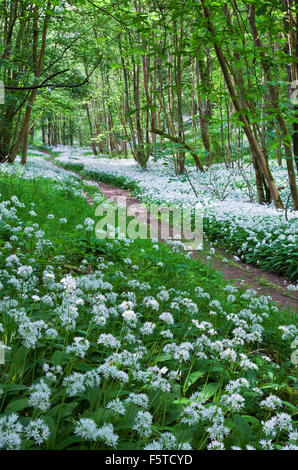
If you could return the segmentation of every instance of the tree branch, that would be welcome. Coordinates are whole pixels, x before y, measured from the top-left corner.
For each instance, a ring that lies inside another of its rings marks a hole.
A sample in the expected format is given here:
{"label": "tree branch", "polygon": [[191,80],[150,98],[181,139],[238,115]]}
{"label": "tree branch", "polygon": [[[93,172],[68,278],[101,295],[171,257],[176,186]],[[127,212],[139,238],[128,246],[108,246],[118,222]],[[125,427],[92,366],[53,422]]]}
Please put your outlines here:
{"label": "tree branch", "polygon": [[100,56],[100,59],[90,73],[88,74],[83,82],[76,84],[60,84],[46,83],[54,77],[58,75],[66,72],[70,69],[66,69],[59,72],[57,72],[49,77],[39,84],[26,87],[17,87],[5,86],[5,89],[10,90],[16,90],[20,91],[27,90],[33,90],[47,87],[60,88],[72,88],[79,87],[83,85],[89,81],[89,79],[99,65],[101,61],[103,56]]}
{"label": "tree branch", "polygon": [[115,20],[117,22],[121,24],[126,27],[129,26],[126,23],[121,20],[121,18],[114,15],[100,6],[95,4],[95,3],[90,0],[87,0],[87,2],[93,6],[93,7],[98,9],[99,10],[103,13],[109,16]]}
{"label": "tree branch", "polygon": [[16,90],[20,90],[18,91],[25,90],[32,90],[44,87],[52,86],[50,84],[46,84],[46,82],[47,82],[56,76],[63,73],[67,72],[70,69],[66,69],[61,71],[60,71],[53,74],[47,78],[42,82],[38,85],[34,85],[26,87],[19,87],[5,86],[5,89]]}
{"label": "tree branch", "polygon": [[179,141],[178,137],[172,136],[155,128],[150,131],[161,136],[180,145],[190,152],[195,161],[197,167],[201,172],[205,171],[199,159],[197,154],[189,145],[184,142]]}

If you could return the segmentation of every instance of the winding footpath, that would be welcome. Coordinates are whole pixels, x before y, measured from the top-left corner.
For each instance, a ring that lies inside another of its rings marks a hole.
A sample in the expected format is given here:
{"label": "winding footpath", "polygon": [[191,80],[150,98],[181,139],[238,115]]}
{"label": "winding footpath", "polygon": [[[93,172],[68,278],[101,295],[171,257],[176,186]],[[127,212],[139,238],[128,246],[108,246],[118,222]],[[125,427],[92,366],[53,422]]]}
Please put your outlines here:
{"label": "winding footpath", "polygon": [[[221,273],[225,279],[245,288],[254,289],[258,295],[263,295],[270,296],[280,309],[288,308],[293,313],[297,313],[298,299],[298,292],[288,290],[282,277],[260,269],[254,266],[245,264],[240,261],[235,261],[233,256],[221,249],[217,248],[215,254],[210,258],[208,250],[196,251],[192,251],[192,257],[197,257],[202,260],[205,264],[210,263],[211,267]],[[83,178],[79,173],[72,171],[69,173],[74,173],[83,180],[87,184],[96,184],[102,194],[108,199],[116,203],[119,198],[125,198],[127,211],[133,215],[140,223],[148,224],[150,219],[149,213],[140,200],[132,196],[130,191],[103,183]],[[90,205],[94,204],[92,198],[86,193],[83,194]],[[59,167],[55,161],[53,155],[43,150],[44,153],[51,156],[51,163]],[[172,239],[176,229],[172,227],[169,238]],[[158,221],[160,231],[163,222]],[[163,239],[159,238],[160,241],[167,241]]]}

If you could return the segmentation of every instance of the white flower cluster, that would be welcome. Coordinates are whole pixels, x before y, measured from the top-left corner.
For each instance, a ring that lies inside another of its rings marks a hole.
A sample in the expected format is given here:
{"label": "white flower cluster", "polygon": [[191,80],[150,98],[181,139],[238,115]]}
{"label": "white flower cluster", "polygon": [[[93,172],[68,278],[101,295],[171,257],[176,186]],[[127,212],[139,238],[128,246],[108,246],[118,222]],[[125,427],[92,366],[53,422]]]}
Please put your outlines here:
{"label": "white flower cluster", "polygon": [[28,425],[24,426],[19,422],[19,416],[15,413],[11,414],[0,418],[0,449],[17,450],[21,448],[22,444],[29,439],[33,440],[38,445],[40,445],[49,439],[50,433],[48,425],[40,418],[30,421]]}
{"label": "white flower cluster", "polygon": [[118,439],[118,435],[114,433],[113,426],[112,424],[105,424],[101,427],[98,427],[92,419],[88,418],[81,418],[78,422],[75,429],[75,433],[83,439],[94,441],[100,440],[104,442],[106,445],[115,449],[117,446]]}
{"label": "white flower cluster", "polygon": [[[298,225],[298,216],[293,211],[289,211],[291,224],[286,223],[282,212],[275,209],[271,206],[260,205],[256,203],[257,197],[254,181],[254,173],[252,165],[245,170],[245,180],[241,168],[226,168],[225,164],[216,164],[206,172],[196,172],[195,168],[188,168],[189,175],[198,193],[204,209],[204,216],[209,225],[213,230],[219,227],[218,234],[225,237],[226,243],[235,250],[235,240],[237,240],[238,255],[236,259],[246,259],[246,255],[254,254],[258,262],[265,250],[272,254],[282,248],[288,259],[289,254],[294,255]],[[174,168],[163,165],[159,162],[149,161],[148,171],[142,171],[133,159],[109,159],[103,158],[97,159],[81,154],[79,150],[70,154],[69,148],[60,149],[61,153],[58,161],[68,163],[73,162],[82,164],[85,169],[117,177],[124,177],[126,181],[137,183],[139,195],[152,203],[179,205],[184,204],[194,206],[197,200],[187,180],[175,177]],[[274,162],[270,162],[272,172],[275,178],[286,188],[281,190],[281,197],[287,202],[289,191],[287,180],[287,172],[285,168],[281,168]],[[246,240],[242,243],[237,237],[239,231],[246,234]],[[178,249],[181,241],[167,241]]]}
{"label": "white flower cluster", "polygon": [[[191,449],[182,432],[191,435],[193,426],[202,429],[205,447],[209,449],[239,448],[235,430],[239,415],[246,419],[252,409],[257,418],[251,428],[258,427],[258,437],[248,448],[295,448],[295,423],[291,416],[293,404],[285,401],[276,387],[275,395],[266,393],[274,381],[279,365],[264,343],[273,328],[275,335],[290,345],[297,336],[297,327],[285,320],[277,324],[278,310],[267,296],[258,296],[251,288],[245,291],[232,285],[219,286],[216,292],[197,276],[197,283],[180,290],[164,280],[165,286],[143,281],[146,277],[132,269],[135,262],[134,256],[147,256],[141,251],[134,250],[124,241],[108,241],[107,250],[117,248],[117,261],[110,262],[108,255],[97,259],[92,274],[87,271],[89,260],[83,259],[80,264],[81,274],[60,274],[60,265],[66,263],[63,256],[56,257],[53,263],[49,261],[39,271],[36,267],[45,239],[37,225],[32,224],[26,232],[22,230],[12,232],[19,240],[9,240],[10,247],[4,245],[0,259],[0,294],[1,336],[13,339],[13,352],[27,348],[28,362],[35,360],[31,373],[24,371],[26,384],[25,413],[21,409],[20,416],[5,411],[12,392],[18,394],[14,377],[11,383],[0,380],[1,402],[5,403],[0,420],[0,447],[10,449],[27,447],[26,441],[34,441],[34,445],[41,445],[49,439],[51,416],[61,408],[61,428],[75,434],[74,440],[94,441],[82,445],[114,449],[127,435],[147,450]],[[16,205],[0,203],[1,222],[8,227],[23,227],[18,210],[19,201]],[[164,261],[164,270],[179,256],[161,245],[153,252]],[[33,248],[29,258],[20,244],[24,238]],[[173,433],[165,432],[173,422],[177,423],[179,435],[173,426]],[[72,422],[66,415],[70,409],[73,414]]]}

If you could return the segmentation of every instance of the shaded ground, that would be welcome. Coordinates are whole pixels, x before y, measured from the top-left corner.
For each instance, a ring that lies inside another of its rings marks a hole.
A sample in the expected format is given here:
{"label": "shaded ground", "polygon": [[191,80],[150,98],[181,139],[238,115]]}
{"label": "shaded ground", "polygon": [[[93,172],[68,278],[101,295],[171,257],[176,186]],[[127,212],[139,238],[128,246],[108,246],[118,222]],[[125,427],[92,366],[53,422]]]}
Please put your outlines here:
{"label": "shaded ground", "polygon": [[[260,269],[252,265],[248,265],[239,261],[236,262],[231,255],[218,248],[217,252],[211,261],[211,266],[222,273],[224,278],[233,282],[238,285],[253,289],[260,295],[269,295],[278,306],[282,308],[290,308],[292,311],[297,312],[298,300],[298,292],[287,290],[283,277],[268,272]],[[206,255],[202,253],[199,257],[206,262]]]}
{"label": "shaded ground", "polygon": [[[253,289],[260,295],[271,296],[272,300],[281,308],[289,308],[292,312],[297,312],[298,300],[298,291],[288,291],[285,284],[285,279],[277,275],[265,271],[251,265],[248,265],[240,261],[235,261],[233,257],[222,249],[216,249],[216,253],[210,258],[207,259],[208,251],[205,244],[204,250],[192,252],[192,256],[200,258],[203,262],[208,263],[215,269],[221,272],[223,276],[226,280],[231,281],[240,286]],[[133,209],[133,214],[140,222],[149,224],[149,215],[145,206],[136,198],[131,195],[130,191],[106,184],[93,181],[89,182],[93,184],[96,183],[98,187],[107,199],[117,202],[119,197],[124,197],[126,202],[128,213]],[[94,204],[89,195],[85,192],[85,196],[89,204]],[[171,229],[169,238],[173,238],[173,228]],[[50,154],[52,163],[55,164],[54,157]],[[162,223],[159,220],[159,231]],[[77,174],[81,178],[80,173],[72,172]],[[89,180],[84,180],[87,185]],[[160,242],[165,240],[162,240],[159,235]]]}

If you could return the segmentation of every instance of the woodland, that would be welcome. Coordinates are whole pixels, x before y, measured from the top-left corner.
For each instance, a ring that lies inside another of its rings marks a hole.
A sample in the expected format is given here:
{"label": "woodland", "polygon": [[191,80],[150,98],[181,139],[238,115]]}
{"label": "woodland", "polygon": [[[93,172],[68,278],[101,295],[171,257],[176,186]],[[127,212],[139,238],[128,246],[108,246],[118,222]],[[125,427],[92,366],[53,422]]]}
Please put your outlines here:
{"label": "woodland", "polygon": [[[298,10],[295,0],[0,0],[0,450],[99,450],[104,451],[297,450],[298,344],[297,326],[298,232]],[[184,214],[190,209],[192,228],[195,224],[194,207],[202,207],[203,247],[189,251],[183,237],[130,237],[131,226],[140,228],[151,205],[178,209]],[[102,236],[104,210],[116,212],[114,237]],[[126,226],[120,230],[118,197],[126,198]]]}

